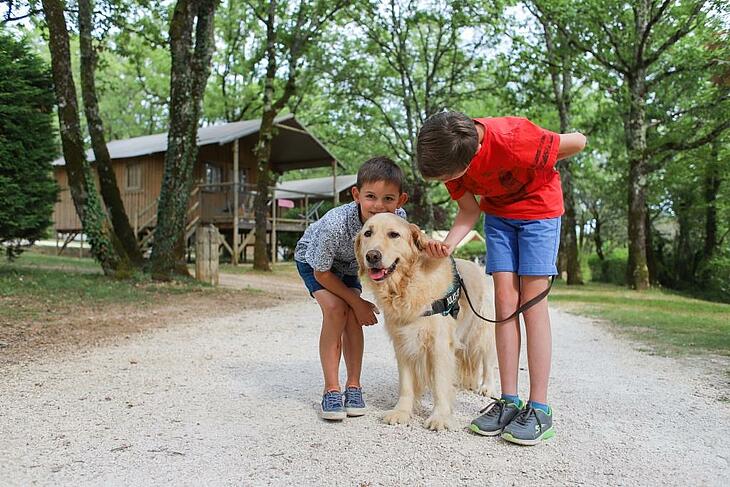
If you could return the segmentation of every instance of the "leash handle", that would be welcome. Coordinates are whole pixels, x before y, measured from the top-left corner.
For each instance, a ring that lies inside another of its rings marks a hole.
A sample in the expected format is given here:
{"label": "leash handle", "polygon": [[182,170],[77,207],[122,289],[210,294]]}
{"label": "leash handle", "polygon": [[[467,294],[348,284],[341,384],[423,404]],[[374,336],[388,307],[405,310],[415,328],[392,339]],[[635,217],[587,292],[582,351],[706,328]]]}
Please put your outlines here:
{"label": "leash handle", "polygon": [[512,319],[528,310],[547,296],[551,289],[555,278],[554,274],[551,278],[548,288],[522,305],[513,313],[508,317],[501,320],[493,320],[483,317],[475,310],[471,301],[466,287],[460,275],[459,278],[460,284],[466,296],[469,306],[477,317],[485,321],[496,324],[502,323]]}

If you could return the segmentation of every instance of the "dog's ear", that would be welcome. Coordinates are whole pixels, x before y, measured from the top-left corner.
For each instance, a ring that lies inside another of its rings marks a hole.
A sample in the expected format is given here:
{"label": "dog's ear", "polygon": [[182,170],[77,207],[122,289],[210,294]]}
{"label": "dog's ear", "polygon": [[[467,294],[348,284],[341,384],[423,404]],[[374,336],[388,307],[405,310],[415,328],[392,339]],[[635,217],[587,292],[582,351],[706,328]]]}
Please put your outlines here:
{"label": "dog's ear", "polygon": [[359,232],[354,239],[354,251],[357,262],[360,269],[362,272],[365,268],[364,263],[362,259],[361,252],[361,235]]}
{"label": "dog's ear", "polygon": [[421,230],[416,224],[411,223],[410,228],[412,240],[416,247],[420,251],[425,248],[427,242],[427,238]]}

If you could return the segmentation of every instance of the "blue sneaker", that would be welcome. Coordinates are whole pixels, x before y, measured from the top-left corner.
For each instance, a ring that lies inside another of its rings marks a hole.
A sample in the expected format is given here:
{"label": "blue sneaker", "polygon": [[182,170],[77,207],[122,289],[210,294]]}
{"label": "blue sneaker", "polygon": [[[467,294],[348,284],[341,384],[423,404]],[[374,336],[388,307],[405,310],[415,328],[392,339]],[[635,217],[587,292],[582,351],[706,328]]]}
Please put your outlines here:
{"label": "blue sneaker", "polygon": [[330,420],[341,420],[345,419],[347,415],[344,408],[343,409],[342,394],[338,391],[328,391],[323,395],[321,405],[321,415],[323,419]]}
{"label": "blue sneaker", "polygon": [[347,415],[347,416],[356,417],[364,415],[366,411],[366,406],[363,399],[361,387],[351,387],[346,388],[344,395],[344,409]]}

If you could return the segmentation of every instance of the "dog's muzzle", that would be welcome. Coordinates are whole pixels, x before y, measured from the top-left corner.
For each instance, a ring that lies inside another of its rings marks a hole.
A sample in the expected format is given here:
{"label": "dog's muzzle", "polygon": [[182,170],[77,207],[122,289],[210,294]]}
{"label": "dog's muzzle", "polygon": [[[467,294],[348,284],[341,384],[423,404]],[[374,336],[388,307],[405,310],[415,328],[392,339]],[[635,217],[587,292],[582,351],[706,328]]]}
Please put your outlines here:
{"label": "dog's muzzle", "polygon": [[365,258],[368,265],[368,276],[374,281],[378,282],[383,280],[395,271],[399,260],[397,258],[389,267],[385,268],[382,264],[382,254],[376,250],[367,251]]}

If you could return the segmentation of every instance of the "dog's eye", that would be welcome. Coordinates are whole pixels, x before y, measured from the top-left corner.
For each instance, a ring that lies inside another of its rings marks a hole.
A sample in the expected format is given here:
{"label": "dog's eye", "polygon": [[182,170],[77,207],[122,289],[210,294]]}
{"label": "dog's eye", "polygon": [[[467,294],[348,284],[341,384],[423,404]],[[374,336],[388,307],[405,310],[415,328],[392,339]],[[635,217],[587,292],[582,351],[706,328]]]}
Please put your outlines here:
{"label": "dog's eye", "polygon": [[388,233],[389,238],[395,239],[400,237],[400,234],[396,232],[392,231]]}
{"label": "dog's eye", "polygon": [[371,237],[372,235],[372,231],[370,230],[366,230],[363,235],[365,236],[363,237]]}

